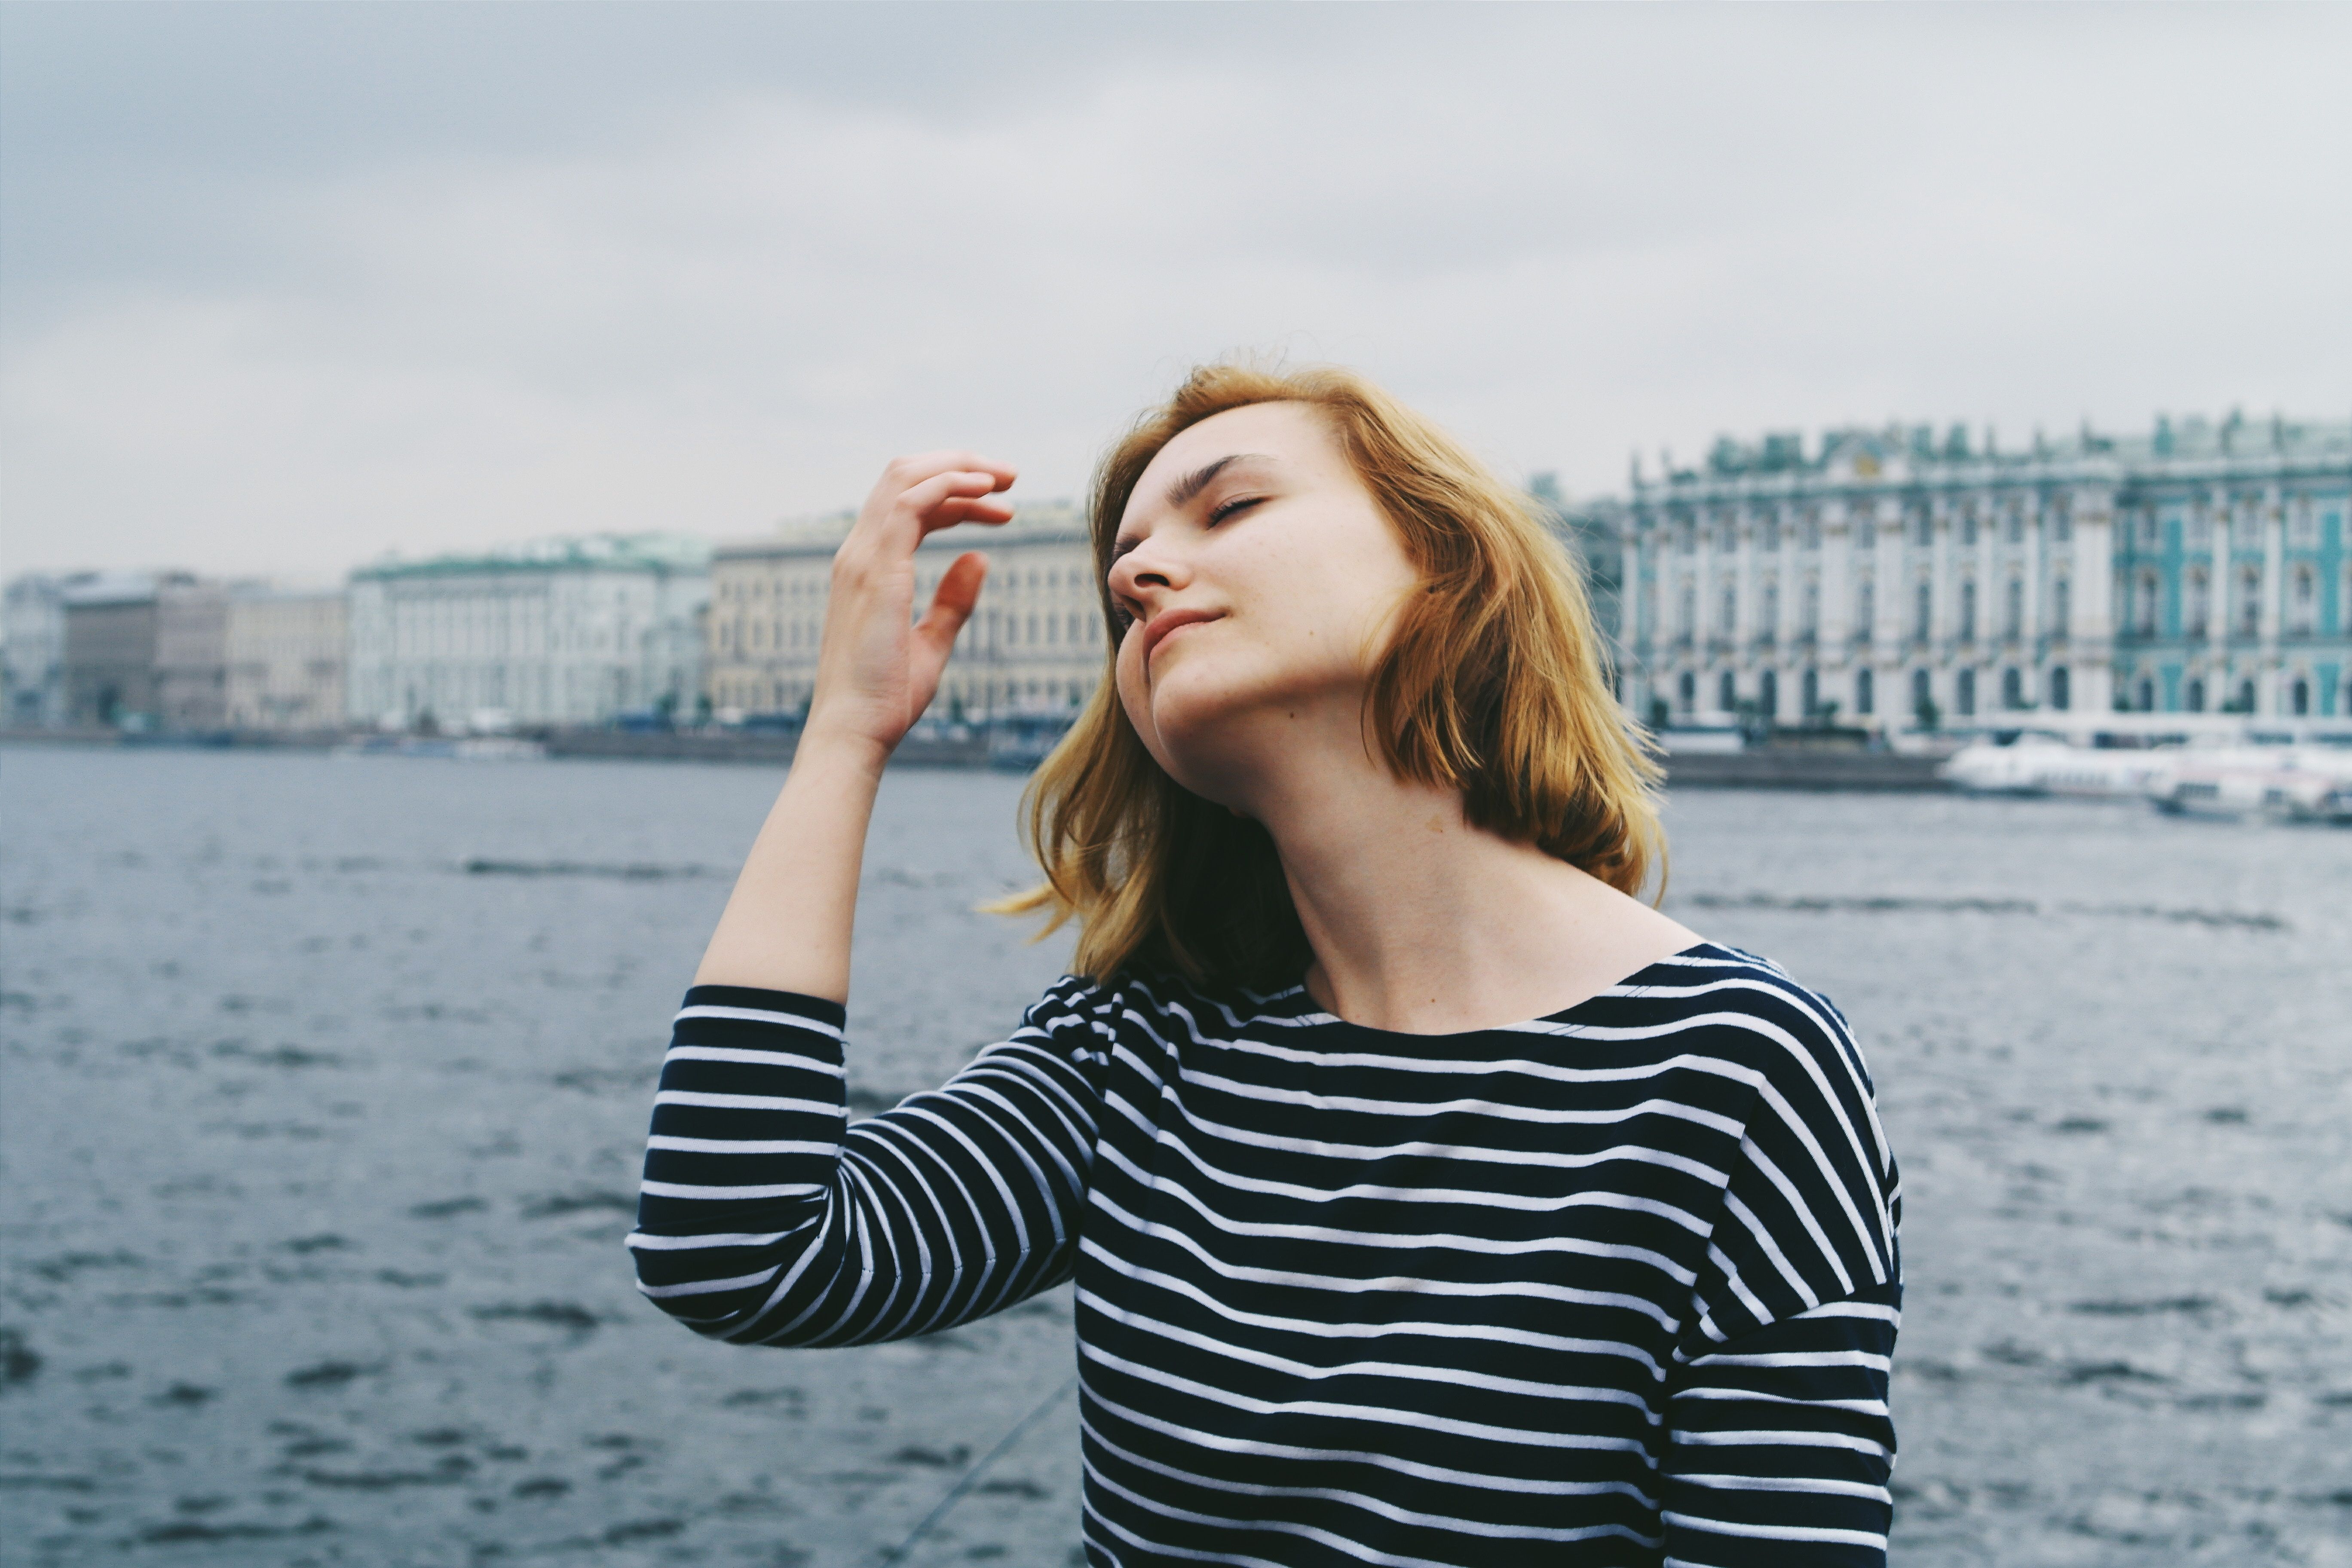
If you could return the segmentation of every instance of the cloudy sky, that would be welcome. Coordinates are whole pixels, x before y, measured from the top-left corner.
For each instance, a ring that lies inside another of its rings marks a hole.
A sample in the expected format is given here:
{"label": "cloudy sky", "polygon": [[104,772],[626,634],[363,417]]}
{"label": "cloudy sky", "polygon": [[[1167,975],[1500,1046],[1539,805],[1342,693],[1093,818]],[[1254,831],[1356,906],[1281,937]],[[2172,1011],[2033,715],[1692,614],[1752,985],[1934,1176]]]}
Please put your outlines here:
{"label": "cloudy sky", "polygon": [[18,4],[0,5],[0,567],[163,565],[322,579],[360,562],[576,531],[674,529],[728,538],[855,501],[894,451],[970,444],[1023,467],[1022,496],[1076,492],[1099,446],[1195,360],[1242,348],[1359,365],[1447,423],[1513,477],[1555,468],[1573,494],[1619,486],[1632,449],[1695,455],[1718,433],[1904,421],[2142,427],[2158,409],[2352,415],[2352,216],[2342,150],[2352,145],[2352,7],[1360,7]]}

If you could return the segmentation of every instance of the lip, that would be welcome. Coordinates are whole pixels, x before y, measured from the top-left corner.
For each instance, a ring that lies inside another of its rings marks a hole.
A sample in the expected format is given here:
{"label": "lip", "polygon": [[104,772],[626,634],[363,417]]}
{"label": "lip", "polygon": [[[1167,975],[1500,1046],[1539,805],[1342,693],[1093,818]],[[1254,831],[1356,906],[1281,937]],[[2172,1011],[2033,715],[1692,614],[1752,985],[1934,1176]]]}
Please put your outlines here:
{"label": "lip", "polygon": [[1183,626],[1223,618],[1223,613],[1193,608],[1170,608],[1150,618],[1143,626],[1140,659],[1148,667],[1160,643],[1171,634]]}

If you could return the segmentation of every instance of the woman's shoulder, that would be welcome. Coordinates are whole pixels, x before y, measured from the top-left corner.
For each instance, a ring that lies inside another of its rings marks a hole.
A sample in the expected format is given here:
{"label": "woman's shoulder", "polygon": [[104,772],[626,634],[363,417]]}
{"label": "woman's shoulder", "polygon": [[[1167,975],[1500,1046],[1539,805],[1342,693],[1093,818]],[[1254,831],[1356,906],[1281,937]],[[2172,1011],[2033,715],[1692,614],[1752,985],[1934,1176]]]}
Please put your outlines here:
{"label": "woman's shoulder", "polygon": [[1816,1079],[1825,1074],[1855,1079],[1865,1094],[1871,1089],[1867,1071],[1846,1017],[1827,996],[1800,982],[1781,965],[1766,957],[1718,942],[1703,941],[1648,966],[1607,997],[1616,1024],[1671,1036],[1704,1030],[1710,1052],[1732,1057],[1749,1070],[1773,1080],[1793,1072]]}
{"label": "woman's shoulder", "polygon": [[1230,1038],[1284,1028],[1313,1010],[1297,984],[1266,991],[1190,977],[1170,969],[1129,964],[1106,978],[1071,973],[1053,984],[1032,1009],[1028,1022],[1034,1027],[1076,1025],[1096,1030],[1139,1030],[1170,1042],[1178,1037]]}

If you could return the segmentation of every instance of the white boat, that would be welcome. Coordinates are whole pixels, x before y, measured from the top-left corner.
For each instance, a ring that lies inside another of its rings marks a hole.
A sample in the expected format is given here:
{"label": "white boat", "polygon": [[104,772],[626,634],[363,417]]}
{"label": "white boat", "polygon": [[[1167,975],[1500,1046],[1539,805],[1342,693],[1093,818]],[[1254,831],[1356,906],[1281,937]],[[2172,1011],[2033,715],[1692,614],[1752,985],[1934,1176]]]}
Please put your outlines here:
{"label": "white boat", "polygon": [[2352,826],[2352,746],[2308,744],[2203,748],[2175,752],[2165,773],[2150,782],[2146,793],[2157,808],[2168,814],[2240,819],[2252,817]]}
{"label": "white boat", "polygon": [[2076,744],[2062,734],[2034,730],[2011,731],[1965,746],[1948,759],[1937,772],[1958,788],[1975,794],[2138,797],[2168,770],[2173,755],[2168,750],[2106,748]]}

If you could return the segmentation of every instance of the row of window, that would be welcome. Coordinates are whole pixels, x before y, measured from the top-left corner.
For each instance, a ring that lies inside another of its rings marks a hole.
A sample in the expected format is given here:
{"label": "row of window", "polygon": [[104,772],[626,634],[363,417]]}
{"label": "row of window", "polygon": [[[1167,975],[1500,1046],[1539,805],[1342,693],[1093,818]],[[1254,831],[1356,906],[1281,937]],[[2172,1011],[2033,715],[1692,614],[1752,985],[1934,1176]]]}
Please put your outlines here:
{"label": "row of window", "polygon": [[[1004,706],[1034,710],[1057,706],[1073,709],[1081,705],[1090,686],[1079,680],[1033,679],[944,683],[929,716],[958,721],[982,718]],[[807,682],[728,676],[713,681],[711,695],[714,707],[739,709],[748,713],[793,713],[803,710],[813,689]]]}
{"label": "row of window", "polygon": [[[2219,696],[2227,680],[2218,680],[2210,689],[2202,675],[2192,675],[2174,688],[2173,677],[2168,677],[2161,704],[2167,711],[2206,712],[2210,696]],[[2311,716],[2321,695],[2309,675],[2298,672],[2284,678],[2280,691],[2280,711],[2297,717]],[[2126,705],[2132,710],[2153,712],[2159,708],[2159,689],[2153,675],[2138,676],[2126,694]],[[2232,693],[2223,700],[2221,711],[2255,712],[2257,691],[2253,679],[2241,678]],[[2345,711],[2352,711],[2352,681],[2347,681],[2341,704]]]}
{"label": "row of window", "polygon": [[[2151,638],[2162,634],[2165,580],[2155,568],[2146,568],[2123,581],[2123,622],[2134,635]],[[2288,635],[2311,635],[2322,629],[2318,572],[2311,563],[2298,563],[2290,570],[2283,622]],[[2234,636],[2252,637],[2260,634],[2266,602],[2264,569],[2249,562],[2237,570],[2225,623]],[[2183,636],[2208,637],[2213,626],[2212,574],[2200,564],[2185,573],[2178,621]],[[2340,624],[2352,609],[2352,566],[2347,567],[2336,612],[2328,618]]]}
{"label": "row of window", "polygon": [[[1720,671],[1716,679],[1716,708],[1725,713],[1750,711],[1768,721],[1782,717],[1779,673],[1769,668],[1759,672],[1752,698],[1743,699],[1735,671]],[[1925,721],[1941,712],[1933,700],[1933,679],[1930,670],[1920,668],[1910,672],[1911,717]],[[1974,716],[1980,706],[1977,669],[1963,668],[1954,673],[1952,691],[1954,711],[1960,716]],[[2025,673],[2015,667],[2000,671],[1999,700],[2001,710],[2024,710],[2030,700]],[[1832,710],[1821,700],[1819,672],[1809,668],[1801,674],[1797,716],[1809,720],[1828,716]],[[1878,704],[1876,672],[1864,668],[1854,674],[1854,714],[1863,717],[1874,716]],[[2049,704],[2053,710],[2067,710],[2071,703],[2071,672],[2063,666],[2051,669],[2047,680]],[[1696,711],[1699,689],[1696,672],[1684,671],[1677,679],[1678,707],[1685,714]]]}
{"label": "row of window", "polygon": [[[1964,508],[1950,524],[1964,547],[1976,547],[1981,539],[2000,538],[2012,544],[2025,543],[2029,528],[2029,513],[2021,506],[1990,508],[1985,516],[1974,508]],[[1686,516],[1653,526],[1678,552],[1735,549],[1740,523],[1722,519],[1705,524]],[[1778,552],[1785,542],[1799,550],[1819,550],[1822,538],[1819,514],[1809,511],[1790,521],[1769,513],[1753,525],[1753,538],[1761,552]],[[1900,530],[1906,541],[1920,548],[1933,547],[1937,519],[1932,511],[1916,508],[1905,513]],[[2063,505],[2032,521],[2047,521],[2050,539],[2055,543],[2072,541],[2071,514]],[[1857,521],[1850,534],[1855,550],[1873,551],[1883,530],[1873,521]]]}
{"label": "row of window", "polygon": [[[721,604],[744,604],[758,600],[779,599],[803,601],[826,597],[830,586],[829,576],[818,574],[781,578],[763,574],[728,573],[714,579],[714,599]],[[1032,567],[992,572],[991,585],[1000,591],[1091,590],[1087,574],[1074,566]],[[925,595],[936,584],[937,574],[925,574],[918,587]]]}
{"label": "row of window", "polygon": [[[1910,635],[1917,641],[1929,640],[1935,628],[1933,584],[1924,579],[1914,585]],[[1976,581],[1966,578],[1959,586],[1956,634],[1960,641],[1974,641],[1979,629],[1979,597]],[[2022,579],[2012,576],[2004,583],[2003,635],[2012,638],[2024,635],[2025,596]],[[1866,638],[1874,631],[1877,609],[1874,579],[1865,576],[1856,584],[1854,626],[1857,637]],[[1767,580],[1759,595],[1759,634],[1768,639],[1778,634],[1781,609],[1779,584]],[[2052,585],[2049,621],[2053,635],[2066,636],[2071,621],[2071,584],[2062,575]],[[1737,584],[1724,584],[1717,604],[1717,633],[1723,637],[1737,635],[1739,598]],[[1808,580],[1803,588],[1799,636],[1817,637],[1820,624],[1820,584]],[[1686,639],[1696,632],[1696,589],[1687,583],[1682,587],[1675,631]]]}
{"label": "row of window", "polygon": [[[993,646],[1058,648],[1099,647],[1102,630],[1099,616],[1077,612],[1007,612],[986,610],[959,641],[959,652]],[[717,652],[740,656],[760,653],[814,649],[819,646],[822,620],[818,617],[770,620],[744,617],[717,625]]]}
{"label": "row of window", "polygon": [[[2118,531],[2121,539],[2142,552],[2159,552],[2164,548],[2167,527],[2175,529],[2183,548],[2200,551],[2213,548],[2218,535],[2225,550],[2233,533],[2240,550],[2259,551],[2264,547],[2266,526],[2255,502],[2242,502],[2220,511],[2202,506],[2185,510],[2178,505],[2126,510]],[[2341,510],[2319,510],[2306,498],[2297,498],[2284,508],[2284,539],[2288,548],[2315,549],[2321,544],[2324,533],[2341,529]]]}

